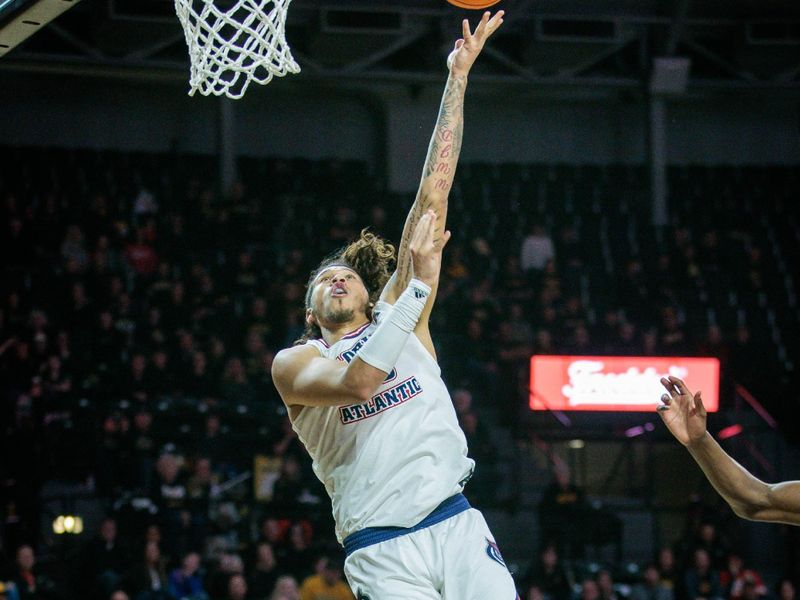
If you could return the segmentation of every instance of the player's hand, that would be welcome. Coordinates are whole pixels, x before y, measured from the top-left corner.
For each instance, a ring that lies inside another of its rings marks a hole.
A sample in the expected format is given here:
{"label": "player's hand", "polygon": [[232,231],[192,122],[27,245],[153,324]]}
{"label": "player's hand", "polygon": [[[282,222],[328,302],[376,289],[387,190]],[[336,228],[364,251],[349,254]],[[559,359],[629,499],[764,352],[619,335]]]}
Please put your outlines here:
{"label": "player's hand", "polygon": [[467,75],[482,49],[487,39],[500,27],[503,22],[504,11],[500,10],[493,17],[488,10],[483,15],[474,32],[470,31],[469,21],[465,18],[462,23],[462,38],[456,41],[454,50],[449,55],[447,61],[448,68],[453,75]]}
{"label": "player's hand", "polygon": [[695,394],[691,393],[685,384],[680,378],[670,376],[661,379],[662,384],[668,392],[660,397],[664,405],[658,406],[658,412],[665,424],[673,435],[685,446],[689,446],[701,440],[706,435],[706,428],[707,414],[702,402],[700,390]]}
{"label": "player's hand", "polygon": [[438,218],[434,210],[428,210],[416,225],[409,247],[412,259],[413,276],[433,288],[437,284],[441,267],[442,250],[450,238],[450,232],[446,230],[440,238],[436,238],[436,225]]}

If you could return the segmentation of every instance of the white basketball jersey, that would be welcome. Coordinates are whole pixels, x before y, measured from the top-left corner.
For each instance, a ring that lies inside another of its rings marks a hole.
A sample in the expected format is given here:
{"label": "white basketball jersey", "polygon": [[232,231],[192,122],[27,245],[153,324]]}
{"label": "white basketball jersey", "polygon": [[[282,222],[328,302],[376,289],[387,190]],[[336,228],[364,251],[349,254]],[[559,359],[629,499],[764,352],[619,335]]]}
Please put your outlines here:
{"label": "white basketball jersey", "polygon": [[[467,456],[467,445],[437,363],[413,333],[409,338],[395,368],[368,402],[336,407],[303,407],[293,422],[293,427],[313,459],[313,469],[331,497],[337,536],[340,542],[349,535],[366,527],[385,526],[411,527],[419,522],[444,500],[461,491],[475,464]],[[309,341],[324,357],[350,362],[380,323],[381,311],[393,310],[390,305],[380,301],[375,308],[375,321],[346,336],[330,347],[322,340]]]}

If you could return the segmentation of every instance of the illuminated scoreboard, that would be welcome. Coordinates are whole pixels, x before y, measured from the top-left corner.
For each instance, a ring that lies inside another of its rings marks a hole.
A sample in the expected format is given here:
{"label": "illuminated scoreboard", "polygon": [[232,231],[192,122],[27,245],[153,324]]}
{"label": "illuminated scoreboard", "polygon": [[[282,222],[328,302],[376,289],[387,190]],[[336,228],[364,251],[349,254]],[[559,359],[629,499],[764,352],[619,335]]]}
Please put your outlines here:
{"label": "illuminated scoreboard", "polygon": [[670,375],[683,379],[692,392],[702,391],[704,405],[709,412],[717,412],[719,404],[719,360],[715,358],[657,357],[566,356],[535,355],[531,359],[531,372],[529,405],[532,410],[585,411],[653,411],[666,391],[660,382],[661,378]]}

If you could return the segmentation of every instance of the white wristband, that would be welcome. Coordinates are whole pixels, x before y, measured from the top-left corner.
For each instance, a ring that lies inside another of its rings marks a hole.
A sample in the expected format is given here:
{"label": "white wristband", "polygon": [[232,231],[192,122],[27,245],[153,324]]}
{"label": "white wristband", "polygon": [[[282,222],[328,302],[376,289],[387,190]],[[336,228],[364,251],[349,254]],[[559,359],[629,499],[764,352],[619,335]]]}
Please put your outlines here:
{"label": "white wristband", "polygon": [[400,296],[397,301],[367,342],[358,352],[358,357],[368,364],[388,374],[394,367],[410,334],[416,326],[431,292],[431,288],[420,280],[411,279],[406,289]]}

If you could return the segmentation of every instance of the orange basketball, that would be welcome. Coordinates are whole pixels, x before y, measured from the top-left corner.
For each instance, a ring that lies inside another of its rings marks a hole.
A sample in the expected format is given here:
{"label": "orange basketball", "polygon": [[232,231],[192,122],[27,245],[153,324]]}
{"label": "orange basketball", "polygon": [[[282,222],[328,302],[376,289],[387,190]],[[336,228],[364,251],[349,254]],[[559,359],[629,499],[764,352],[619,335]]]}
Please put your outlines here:
{"label": "orange basketball", "polygon": [[487,8],[501,1],[499,0],[446,0],[453,5],[465,9],[478,10]]}

